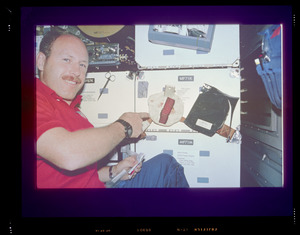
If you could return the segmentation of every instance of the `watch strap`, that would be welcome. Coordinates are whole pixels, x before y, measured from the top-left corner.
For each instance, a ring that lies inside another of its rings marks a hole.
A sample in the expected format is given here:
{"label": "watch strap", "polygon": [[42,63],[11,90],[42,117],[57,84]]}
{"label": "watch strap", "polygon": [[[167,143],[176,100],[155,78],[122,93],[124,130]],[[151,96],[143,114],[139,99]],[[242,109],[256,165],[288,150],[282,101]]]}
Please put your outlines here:
{"label": "watch strap", "polygon": [[131,129],[132,131],[132,127],[129,123],[122,119],[117,119],[119,120],[115,121],[121,123],[124,127],[125,128],[125,132],[126,138],[130,138],[131,136],[132,135],[128,133],[128,130]]}

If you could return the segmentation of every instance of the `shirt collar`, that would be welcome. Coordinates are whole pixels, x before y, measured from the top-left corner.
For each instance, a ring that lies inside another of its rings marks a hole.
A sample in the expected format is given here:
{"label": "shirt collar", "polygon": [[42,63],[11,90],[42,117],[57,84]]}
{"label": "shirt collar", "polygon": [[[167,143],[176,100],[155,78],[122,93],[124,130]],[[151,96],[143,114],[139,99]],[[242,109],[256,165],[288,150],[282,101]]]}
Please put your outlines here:
{"label": "shirt collar", "polygon": [[[43,93],[47,94],[47,95],[64,102],[66,103],[63,98],[56,94],[56,92],[43,83],[40,79],[36,78],[36,89],[43,92]],[[73,108],[77,106],[81,103],[82,97],[81,95],[77,95],[72,101],[70,105],[71,108]]]}

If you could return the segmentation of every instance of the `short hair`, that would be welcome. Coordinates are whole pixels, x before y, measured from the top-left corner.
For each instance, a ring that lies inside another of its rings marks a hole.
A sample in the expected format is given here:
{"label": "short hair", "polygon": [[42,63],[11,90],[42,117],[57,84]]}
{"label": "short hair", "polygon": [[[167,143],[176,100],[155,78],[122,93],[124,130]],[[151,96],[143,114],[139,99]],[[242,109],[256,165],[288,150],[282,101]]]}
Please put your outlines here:
{"label": "short hair", "polygon": [[51,30],[45,34],[45,35],[42,39],[40,44],[39,51],[45,54],[46,58],[48,58],[49,57],[51,53],[51,49],[53,44],[56,39],[63,35],[69,35],[76,36],[65,31],[61,31],[54,29],[53,29]]}
{"label": "short hair", "polygon": [[[55,40],[61,36],[66,35],[70,35],[76,37],[80,39],[80,38],[75,35],[70,33],[66,31],[55,28],[53,28],[45,34],[41,41],[39,48],[39,52],[41,52],[46,56],[46,60],[50,55],[51,53],[51,49]],[[40,78],[40,75],[41,71],[38,68],[38,75]]]}

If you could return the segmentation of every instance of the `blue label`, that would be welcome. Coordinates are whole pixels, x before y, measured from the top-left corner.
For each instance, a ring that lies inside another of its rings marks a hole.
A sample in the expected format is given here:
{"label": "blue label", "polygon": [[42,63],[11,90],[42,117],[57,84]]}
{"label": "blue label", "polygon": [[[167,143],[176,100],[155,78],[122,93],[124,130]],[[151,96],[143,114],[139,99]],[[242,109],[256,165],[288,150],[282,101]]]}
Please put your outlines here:
{"label": "blue label", "polygon": [[108,118],[108,114],[106,113],[98,113],[98,119],[107,119]]}
{"label": "blue label", "polygon": [[174,55],[174,53],[175,53],[173,49],[168,49],[170,50],[163,50],[163,55]]}
{"label": "blue label", "polygon": [[163,150],[163,153],[171,155],[173,155],[173,150]]}
{"label": "blue label", "polygon": [[209,178],[207,177],[197,177],[197,183],[209,183]]}
{"label": "blue label", "polygon": [[210,155],[210,151],[200,151],[199,154],[199,156],[204,157],[209,157]]}

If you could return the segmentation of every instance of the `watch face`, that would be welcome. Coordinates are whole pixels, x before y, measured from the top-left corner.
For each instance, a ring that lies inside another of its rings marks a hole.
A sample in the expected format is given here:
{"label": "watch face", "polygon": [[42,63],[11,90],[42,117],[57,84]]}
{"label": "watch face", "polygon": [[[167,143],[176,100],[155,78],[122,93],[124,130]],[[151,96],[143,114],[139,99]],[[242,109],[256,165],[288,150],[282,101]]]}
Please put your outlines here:
{"label": "watch face", "polygon": [[129,125],[126,129],[126,131],[128,138],[131,137],[132,133],[132,127],[130,126]]}

